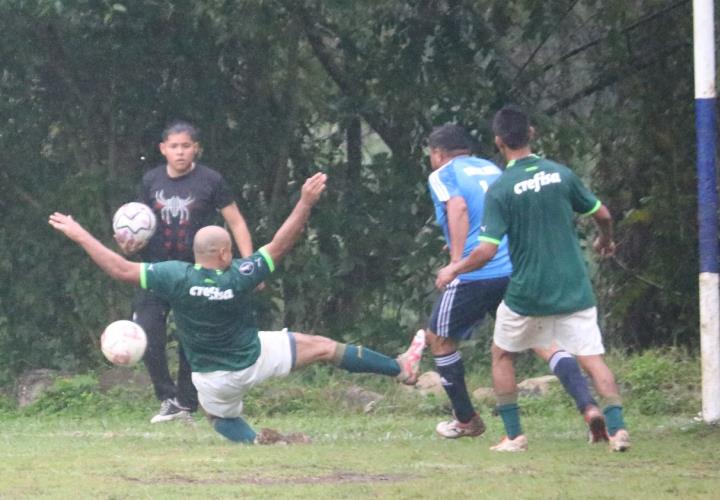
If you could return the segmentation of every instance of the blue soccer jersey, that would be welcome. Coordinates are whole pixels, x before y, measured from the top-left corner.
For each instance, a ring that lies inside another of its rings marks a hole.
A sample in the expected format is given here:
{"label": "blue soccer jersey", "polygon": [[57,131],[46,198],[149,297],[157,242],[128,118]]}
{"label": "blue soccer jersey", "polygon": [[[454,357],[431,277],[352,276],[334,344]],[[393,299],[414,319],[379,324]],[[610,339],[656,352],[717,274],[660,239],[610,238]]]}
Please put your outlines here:
{"label": "blue soccer jersey", "polygon": [[[463,252],[463,257],[469,255],[479,244],[485,199],[485,195],[491,184],[499,178],[502,172],[496,165],[480,158],[469,156],[458,156],[429,175],[429,185],[432,199],[435,207],[436,219],[443,231],[448,247],[450,243],[446,204],[450,198],[459,196],[465,199],[469,222],[469,229]],[[508,251],[507,238],[503,238],[493,259],[482,268],[459,276],[460,281],[470,281],[508,276],[513,272]]]}

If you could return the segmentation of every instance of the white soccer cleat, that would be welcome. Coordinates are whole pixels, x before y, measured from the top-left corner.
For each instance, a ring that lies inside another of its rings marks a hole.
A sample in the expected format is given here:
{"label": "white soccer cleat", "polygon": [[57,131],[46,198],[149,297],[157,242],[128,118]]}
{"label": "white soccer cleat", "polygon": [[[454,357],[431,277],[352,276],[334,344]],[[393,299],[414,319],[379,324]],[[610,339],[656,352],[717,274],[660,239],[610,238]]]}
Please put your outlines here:
{"label": "white soccer cleat", "polygon": [[615,452],[624,452],[628,450],[631,446],[629,433],[624,429],[619,429],[613,436],[609,436],[610,451]]}
{"label": "white soccer cleat", "polygon": [[494,451],[503,452],[522,452],[527,451],[528,447],[528,441],[525,435],[522,434],[517,436],[513,439],[511,439],[506,436],[502,439],[500,443],[491,447],[490,450]]}
{"label": "white soccer cleat", "polygon": [[397,357],[396,360],[400,366],[401,371],[397,377],[399,381],[407,385],[415,385],[420,375],[420,363],[425,345],[426,347],[425,331],[421,328],[416,333],[407,351]]}

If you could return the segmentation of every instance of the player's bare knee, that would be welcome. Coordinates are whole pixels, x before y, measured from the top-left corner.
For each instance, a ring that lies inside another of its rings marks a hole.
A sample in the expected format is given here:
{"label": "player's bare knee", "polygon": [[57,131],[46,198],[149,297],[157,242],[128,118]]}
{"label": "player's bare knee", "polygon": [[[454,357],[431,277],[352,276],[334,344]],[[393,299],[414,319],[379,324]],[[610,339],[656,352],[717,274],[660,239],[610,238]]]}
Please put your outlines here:
{"label": "player's bare knee", "polygon": [[323,336],[296,333],[295,338],[298,351],[309,356],[311,361],[329,361],[334,359],[337,343],[333,340]]}
{"label": "player's bare knee", "polygon": [[429,347],[432,354],[438,356],[449,354],[457,350],[457,344],[455,340],[447,337],[441,337],[431,332],[426,331],[426,342]]}
{"label": "player's bare knee", "polygon": [[329,361],[334,359],[336,352],[337,346],[337,342],[329,338],[321,336],[317,336],[316,339],[318,351],[319,358],[324,361]]}
{"label": "player's bare knee", "polygon": [[513,353],[504,350],[493,343],[491,350],[492,362],[494,363],[501,362],[513,359]]}

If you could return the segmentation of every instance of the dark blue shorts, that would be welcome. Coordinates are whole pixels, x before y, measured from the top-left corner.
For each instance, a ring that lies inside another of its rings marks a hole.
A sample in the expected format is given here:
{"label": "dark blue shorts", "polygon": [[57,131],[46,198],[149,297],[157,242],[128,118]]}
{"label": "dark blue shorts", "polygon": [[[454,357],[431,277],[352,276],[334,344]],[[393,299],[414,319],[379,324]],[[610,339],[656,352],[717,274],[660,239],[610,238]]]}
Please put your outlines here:
{"label": "dark blue shorts", "polygon": [[474,328],[490,313],[493,317],[502,299],[509,282],[509,277],[498,278],[463,282],[456,280],[449,284],[435,302],[428,327],[432,332],[441,337],[448,337],[457,340],[465,340],[471,337]]}

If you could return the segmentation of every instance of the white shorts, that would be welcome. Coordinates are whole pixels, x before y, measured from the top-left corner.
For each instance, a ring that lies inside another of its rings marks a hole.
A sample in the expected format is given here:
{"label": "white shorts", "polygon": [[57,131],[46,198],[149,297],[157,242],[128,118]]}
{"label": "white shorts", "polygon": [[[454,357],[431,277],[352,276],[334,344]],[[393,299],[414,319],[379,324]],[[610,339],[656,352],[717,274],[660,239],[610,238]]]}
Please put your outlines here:
{"label": "white shorts", "polygon": [[545,316],[522,316],[511,310],[504,301],[498,306],[493,339],[495,344],[502,349],[509,352],[519,352],[537,347],[546,348],[555,343],[560,347],[574,355],[599,355],[605,352],[602,341],[602,337],[597,322],[597,309],[594,307],[568,314]]}
{"label": "white shorts", "polygon": [[247,391],[257,384],[271,377],[281,377],[289,374],[294,364],[295,352],[295,343],[293,335],[285,329],[281,331],[258,331],[261,347],[260,355],[252,366],[239,371],[193,372],[192,377],[193,383],[197,389],[199,402],[208,414],[223,418],[233,418],[240,417],[243,409],[243,397]]}

